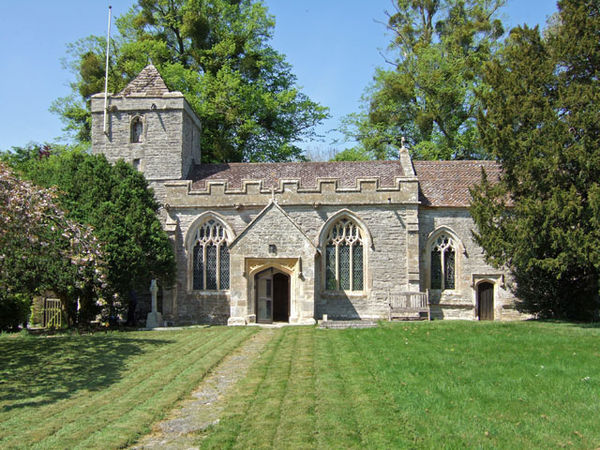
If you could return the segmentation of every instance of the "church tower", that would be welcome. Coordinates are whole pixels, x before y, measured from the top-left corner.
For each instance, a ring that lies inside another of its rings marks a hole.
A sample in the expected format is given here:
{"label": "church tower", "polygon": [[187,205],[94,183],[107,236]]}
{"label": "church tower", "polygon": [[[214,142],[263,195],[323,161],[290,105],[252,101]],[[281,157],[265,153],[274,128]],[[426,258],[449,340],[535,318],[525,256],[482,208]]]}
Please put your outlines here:
{"label": "church tower", "polygon": [[118,95],[109,94],[105,120],[104,101],[104,93],[95,94],[91,100],[92,124],[92,153],[97,154],[103,153],[111,163],[121,158],[145,174],[147,180],[154,186],[164,181],[185,179],[193,166],[200,163],[201,156],[200,139],[200,122],[181,92],[170,92],[156,68],[150,63]]}

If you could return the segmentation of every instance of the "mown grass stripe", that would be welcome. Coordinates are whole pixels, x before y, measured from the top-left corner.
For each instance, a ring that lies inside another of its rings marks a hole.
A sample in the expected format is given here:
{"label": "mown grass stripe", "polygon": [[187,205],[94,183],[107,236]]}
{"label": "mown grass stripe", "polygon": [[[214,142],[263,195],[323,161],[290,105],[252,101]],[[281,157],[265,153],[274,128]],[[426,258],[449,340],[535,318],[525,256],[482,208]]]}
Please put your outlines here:
{"label": "mown grass stripe", "polygon": [[357,358],[361,363],[364,373],[369,375],[371,379],[366,390],[371,399],[372,410],[371,414],[379,418],[376,422],[370,422],[370,435],[375,436],[375,440],[379,442],[387,442],[390,446],[401,447],[418,445],[420,439],[416,431],[410,424],[411,418],[401,405],[395,402],[394,390],[396,387],[395,374],[390,378],[391,371],[387,370],[390,354],[387,350],[388,346],[382,348],[380,344],[387,341],[391,337],[384,329],[379,328],[371,330],[347,330],[350,346],[356,350]]}
{"label": "mown grass stripe", "polygon": [[313,362],[314,358],[314,330],[310,328],[301,328],[296,331],[297,338],[290,367],[290,371],[286,391],[283,397],[280,409],[280,419],[273,442],[273,448],[312,448],[315,444],[315,438],[314,434],[315,428],[315,394],[314,389],[315,375]]}
{"label": "mown grass stripe", "polygon": [[210,348],[212,341],[220,338],[223,333],[214,335],[201,346],[197,346],[196,337],[192,335],[186,340],[187,344],[176,352],[172,349],[161,358],[153,363],[131,372],[129,377],[101,391],[95,395],[90,395],[86,398],[71,399],[61,413],[42,417],[40,421],[37,417],[31,417],[26,437],[30,443],[46,438],[59,430],[71,422],[78,421],[81,416],[85,417],[89,415],[89,410],[93,409],[96,414],[103,408],[112,408],[114,405],[113,398],[122,397],[135,390],[137,386],[148,378],[148,374],[154,376],[162,370],[167,370],[171,363],[188,354],[195,349],[201,349]]}
{"label": "mown grass stripe", "polygon": [[340,367],[340,360],[339,349],[332,338],[340,332],[335,330],[315,330],[316,347],[315,356],[315,369],[316,377],[315,385],[316,443],[317,448],[335,448],[341,446],[341,442],[345,448],[355,448],[362,447],[362,440],[354,407],[354,403],[351,393],[348,389],[347,381]]}
{"label": "mown grass stripe", "polygon": [[[339,367],[353,399],[354,407],[363,445],[367,447],[383,447],[390,444],[386,434],[386,426],[382,424],[390,412],[380,407],[381,403],[385,403],[385,398],[379,394],[377,384],[368,369],[367,365],[355,346],[352,337],[354,333],[368,333],[370,330],[346,330],[332,335],[332,339],[338,350],[337,356],[339,363]],[[345,355],[341,359],[338,355]]]}
{"label": "mown grass stripe", "polygon": [[168,406],[174,404],[192,391],[210,371],[220,363],[226,355],[238,348],[253,331],[246,330],[234,334],[232,339],[225,342],[213,351],[207,353],[204,357],[196,359],[194,363],[188,366],[166,385],[145,401],[97,431],[86,439],[79,442],[75,448],[95,448],[120,447],[133,442],[144,430],[148,426],[157,421],[169,411]]}
{"label": "mown grass stripe", "polygon": [[[23,425],[28,426],[38,423],[42,420],[55,416],[63,411],[72,407],[73,403],[79,404],[82,401],[90,400],[91,395],[89,389],[81,389],[80,392],[64,400],[60,400],[44,406],[35,408],[33,414],[30,408],[25,407],[17,411],[12,409],[4,413],[0,414],[0,440],[3,436],[2,431],[13,429],[16,422],[25,420]],[[127,370],[128,377],[117,381],[123,390],[129,389],[129,385],[137,383],[137,379],[150,368],[163,366],[167,361],[177,358],[177,353],[173,352],[171,346],[176,345],[182,349],[192,348],[196,345],[197,335],[189,332],[187,338],[180,341],[176,341],[165,346],[159,351],[148,351],[141,355],[132,358],[134,362],[132,369]],[[93,346],[96,336],[91,337],[86,337],[89,346]],[[104,395],[100,394],[99,396],[92,391],[92,395],[95,395],[95,401],[100,401]],[[160,339],[149,339],[144,336],[144,341],[158,340]],[[100,335],[97,339],[104,339]],[[213,337],[218,339],[218,334]],[[125,339],[132,339],[126,336]],[[104,391],[107,396],[108,392]]]}
{"label": "mown grass stripe", "polygon": [[249,410],[242,426],[242,431],[245,435],[245,442],[237,442],[236,447],[241,444],[245,447],[256,448],[271,447],[276,429],[280,419],[281,404],[287,388],[292,360],[297,339],[297,334],[295,329],[288,327],[282,329],[283,338],[275,356],[269,366],[265,377]]}
{"label": "mown grass stripe", "polygon": [[141,380],[125,394],[119,396],[101,407],[94,410],[94,414],[86,418],[82,418],[78,415],[71,416],[68,424],[62,426],[55,434],[45,437],[40,443],[41,447],[53,446],[58,442],[63,442],[71,447],[85,439],[91,434],[107,426],[115,420],[121,420],[133,409],[137,409],[146,399],[151,398],[163,389],[165,385],[169,385],[184,371],[190,360],[194,361],[203,358],[212,358],[215,354],[218,361],[222,356],[222,348],[227,348],[227,343],[231,340],[236,340],[239,331],[232,329],[220,336],[222,341],[215,344],[213,339],[195,349],[193,349],[184,355],[180,353],[180,358],[176,359],[169,365],[163,367]]}
{"label": "mown grass stripe", "polygon": [[242,432],[242,426],[246,417],[266,378],[268,369],[273,362],[283,341],[285,336],[282,330],[272,330],[276,334],[267,345],[261,356],[251,366],[246,377],[237,384],[231,394],[226,408],[218,425],[198,434],[197,444],[203,448],[216,449],[233,448],[237,446],[244,448],[244,439],[238,439]]}

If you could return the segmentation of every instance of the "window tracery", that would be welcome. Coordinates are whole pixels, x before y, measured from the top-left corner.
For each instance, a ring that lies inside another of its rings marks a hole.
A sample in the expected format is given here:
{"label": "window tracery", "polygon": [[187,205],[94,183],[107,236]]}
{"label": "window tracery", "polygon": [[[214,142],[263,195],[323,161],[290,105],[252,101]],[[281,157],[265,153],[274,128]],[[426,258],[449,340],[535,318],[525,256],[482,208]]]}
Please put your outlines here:
{"label": "window tracery", "polygon": [[443,290],[448,289],[455,289],[456,280],[456,253],[457,245],[453,238],[446,233],[442,233],[432,242],[430,255],[431,257],[431,288]]}
{"label": "window tracery", "polygon": [[194,290],[224,290],[229,289],[230,281],[230,264],[229,249],[227,245],[227,236],[223,225],[214,219],[210,219],[198,227],[193,242],[192,282]]}
{"label": "window tracery", "polygon": [[364,251],[363,238],[359,227],[351,220],[347,218],[342,218],[332,226],[327,237],[325,252],[325,268],[326,290],[337,290],[358,291],[363,290],[364,284]]}

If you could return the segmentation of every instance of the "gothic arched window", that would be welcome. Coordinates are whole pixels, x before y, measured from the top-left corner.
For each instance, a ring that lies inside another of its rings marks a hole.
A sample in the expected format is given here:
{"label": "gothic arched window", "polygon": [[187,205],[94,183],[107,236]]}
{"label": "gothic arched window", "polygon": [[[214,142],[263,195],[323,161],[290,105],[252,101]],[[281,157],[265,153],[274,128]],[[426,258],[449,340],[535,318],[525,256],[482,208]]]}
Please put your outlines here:
{"label": "gothic arched window", "polygon": [[431,289],[455,289],[456,267],[456,244],[453,238],[446,233],[442,233],[434,240],[431,246]]}
{"label": "gothic arched window", "polygon": [[230,262],[226,231],[220,222],[214,219],[210,219],[198,227],[192,245],[192,254],[193,258],[192,265],[193,290],[224,290],[229,289],[230,283]]}
{"label": "gothic arched window", "polygon": [[347,218],[342,218],[332,226],[327,237],[325,251],[325,282],[327,290],[336,290],[359,291],[363,290],[364,282],[364,253],[363,239],[360,228],[352,221]]}
{"label": "gothic arched window", "polygon": [[131,124],[131,143],[138,143],[142,142],[143,126],[143,122],[141,117],[137,116],[132,119]]}

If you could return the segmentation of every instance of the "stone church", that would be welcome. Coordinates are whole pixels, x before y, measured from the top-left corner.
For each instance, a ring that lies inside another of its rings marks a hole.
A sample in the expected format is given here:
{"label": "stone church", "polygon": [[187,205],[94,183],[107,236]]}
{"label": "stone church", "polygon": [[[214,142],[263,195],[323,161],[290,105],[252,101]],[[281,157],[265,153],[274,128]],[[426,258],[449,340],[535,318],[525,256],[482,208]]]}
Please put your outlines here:
{"label": "stone church", "polygon": [[170,92],[155,67],[149,64],[122,92],[109,96],[106,109],[104,94],[92,96],[92,149],[113,161],[124,158],[145,175],[161,205],[161,219],[174,247],[177,261],[177,284],[162,289],[162,313],[166,321],[173,324],[216,323],[235,325],[276,321],[310,325],[321,319],[373,319],[390,317],[390,303],[408,318],[415,315],[435,319],[507,320],[519,317],[507,274],[487,264],[471,233],[475,225],[469,214],[469,187],[478,182],[483,168],[491,179],[498,176],[500,167],[491,161],[412,161],[406,148],[400,150],[398,160],[358,162],[314,162],[201,164],[201,123],[180,92]]}

